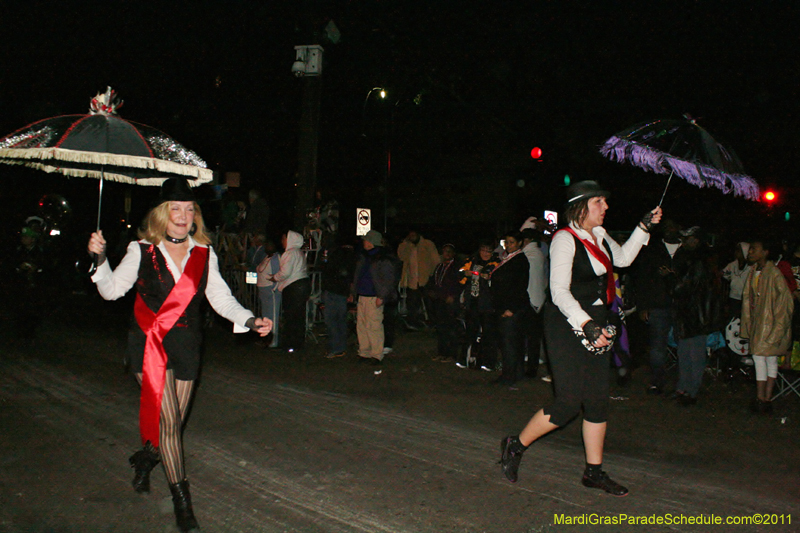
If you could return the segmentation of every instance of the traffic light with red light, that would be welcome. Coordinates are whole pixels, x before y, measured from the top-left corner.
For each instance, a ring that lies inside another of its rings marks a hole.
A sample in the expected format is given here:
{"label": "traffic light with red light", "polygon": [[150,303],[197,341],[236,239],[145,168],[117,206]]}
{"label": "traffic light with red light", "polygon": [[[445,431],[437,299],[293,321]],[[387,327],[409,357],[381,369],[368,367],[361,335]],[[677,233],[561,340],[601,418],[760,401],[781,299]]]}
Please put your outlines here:
{"label": "traffic light with red light", "polygon": [[771,205],[775,203],[777,201],[778,197],[777,193],[773,190],[769,189],[763,193],[763,200],[768,203],[767,204]]}

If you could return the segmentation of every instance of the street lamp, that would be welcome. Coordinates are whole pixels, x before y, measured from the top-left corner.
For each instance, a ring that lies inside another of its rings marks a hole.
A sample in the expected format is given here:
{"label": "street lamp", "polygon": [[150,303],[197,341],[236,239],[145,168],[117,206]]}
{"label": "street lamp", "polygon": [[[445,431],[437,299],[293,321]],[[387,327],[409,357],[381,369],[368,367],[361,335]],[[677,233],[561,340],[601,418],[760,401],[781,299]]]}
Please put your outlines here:
{"label": "street lamp", "polygon": [[364,101],[362,112],[362,120],[364,120],[366,116],[366,107],[370,97],[375,91],[379,91],[379,95],[381,99],[385,99],[387,94],[384,88],[380,87],[373,87],[367,94]]}

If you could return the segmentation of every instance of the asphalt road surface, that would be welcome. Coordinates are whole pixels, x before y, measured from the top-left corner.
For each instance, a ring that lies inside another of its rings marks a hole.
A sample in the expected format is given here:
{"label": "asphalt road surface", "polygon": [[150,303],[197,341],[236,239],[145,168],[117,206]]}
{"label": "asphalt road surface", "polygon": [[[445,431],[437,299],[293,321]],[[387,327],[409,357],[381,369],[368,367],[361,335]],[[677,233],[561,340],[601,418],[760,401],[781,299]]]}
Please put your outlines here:
{"label": "asphalt road surface", "polygon": [[[203,532],[338,532],[342,533],[608,531],[800,531],[799,458],[800,397],[782,398],[771,416],[751,416],[746,409],[752,392],[750,383],[725,383],[708,376],[699,404],[686,408],[643,392],[649,370],[640,368],[629,388],[614,388],[604,468],[631,491],[622,499],[580,486],[583,463],[579,420],[533,445],[523,459],[518,484],[506,482],[498,466],[500,437],[518,431],[533,413],[552,396],[549,385],[539,380],[526,381],[514,391],[491,383],[494,375],[432,362],[436,338],[430,331],[403,334],[380,375],[356,361],[352,349],[344,359],[325,360],[324,337],[299,355],[255,348],[252,338],[236,338],[219,324],[208,331],[204,367],[184,437],[187,470],[197,517]],[[126,319],[119,306],[105,306],[89,298],[46,320],[33,343],[16,341],[6,319],[0,375],[0,532],[175,532],[170,494],[160,467],[153,472],[152,492],[145,496],[134,493],[127,458],[137,448],[138,387],[122,366]],[[694,525],[687,521],[713,516],[777,521],[774,525]],[[619,521],[624,516],[674,522],[670,524],[569,525],[569,520]]]}

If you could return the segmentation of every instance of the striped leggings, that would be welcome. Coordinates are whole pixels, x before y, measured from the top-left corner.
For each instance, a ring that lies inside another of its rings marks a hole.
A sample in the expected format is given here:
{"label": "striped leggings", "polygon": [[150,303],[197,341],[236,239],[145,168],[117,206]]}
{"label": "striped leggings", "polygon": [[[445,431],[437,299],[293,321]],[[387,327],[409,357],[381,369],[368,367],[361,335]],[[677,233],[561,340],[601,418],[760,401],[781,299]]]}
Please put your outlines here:
{"label": "striped leggings", "polygon": [[[169,369],[166,372],[160,419],[160,429],[159,434],[160,446],[158,450],[169,485],[185,480],[184,461],[182,443],[182,430],[194,387],[194,381],[175,380],[173,370]],[[139,373],[135,376],[141,387],[143,374]]]}

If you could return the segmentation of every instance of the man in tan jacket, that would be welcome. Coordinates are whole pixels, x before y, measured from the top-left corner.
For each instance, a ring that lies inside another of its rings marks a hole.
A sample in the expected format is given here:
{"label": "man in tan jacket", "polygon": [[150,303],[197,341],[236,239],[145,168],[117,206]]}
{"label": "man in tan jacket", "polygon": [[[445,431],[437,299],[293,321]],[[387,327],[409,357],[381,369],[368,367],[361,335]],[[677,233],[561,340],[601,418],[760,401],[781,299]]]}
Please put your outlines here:
{"label": "man in tan jacket", "polygon": [[431,241],[422,237],[417,231],[412,230],[399,246],[397,254],[403,265],[401,280],[399,288],[406,291],[407,314],[406,323],[409,328],[414,329],[422,326],[422,309],[423,289],[440,261],[440,257],[436,245]]}
{"label": "man in tan jacket", "polygon": [[741,325],[740,337],[749,339],[751,353],[755,364],[757,387],[757,397],[752,406],[753,412],[766,413],[771,411],[772,392],[778,369],[777,357],[786,353],[791,344],[791,326],[793,307],[792,298],[785,279],[780,271],[769,258],[770,246],[764,240],[755,240],[750,245],[747,261],[753,265],[743,289]]}

